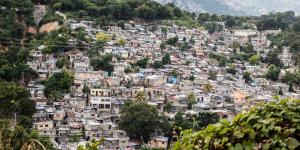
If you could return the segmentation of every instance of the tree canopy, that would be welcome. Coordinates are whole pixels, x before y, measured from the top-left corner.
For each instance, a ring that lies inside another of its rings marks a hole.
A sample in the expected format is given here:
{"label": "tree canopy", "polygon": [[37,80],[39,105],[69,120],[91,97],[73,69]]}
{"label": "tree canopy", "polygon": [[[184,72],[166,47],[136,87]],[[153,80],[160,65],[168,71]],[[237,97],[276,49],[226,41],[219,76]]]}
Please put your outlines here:
{"label": "tree canopy", "polygon": [[61,95],[70,92],[70,87],[72,86],[74,78],[71,74],[65,71],[63,71],[61,72],[55,73],[47,79],[47,80],[45,84],[44,94],[46,97],[53,96],[51,97],[59,96],[56,98],[63,96]]}
{"label": "tree canopy", "polygon": [[120,129],[122,129],[126,131],[129,136],[129,137],[136,138],[140,138],[143,140],[147,140],[150,136],[150,134],[156,132],[154,131],[161,132],[165,131],[166,124],[168,127],[168,122],[164,120],[165,119],[161,116],[160,116],[155,107],[145,104],[147,103],[141,102],[132,102],[134,103],[129,103],[124,105],[121,109],[121,115],[119,125]]}
{"label": "tree canopy", "polygon": [[30,116],[35,112],[35,103],[31,100],[29,98],[30,94],[29,93],[24,87],[11,82],[5,82],[1,81],[0,84],[0,104],[1,102],[0,109],[0,116],[3,117],[7,117],[12,116],[12,113],[23,114],[21,115]]}

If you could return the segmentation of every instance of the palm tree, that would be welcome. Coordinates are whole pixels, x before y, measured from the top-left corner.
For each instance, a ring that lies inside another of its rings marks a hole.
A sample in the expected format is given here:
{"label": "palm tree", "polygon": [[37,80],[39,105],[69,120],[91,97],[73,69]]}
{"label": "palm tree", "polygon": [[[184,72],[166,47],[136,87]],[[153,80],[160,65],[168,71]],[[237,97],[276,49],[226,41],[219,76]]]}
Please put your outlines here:
{"label": "palm tree", "polygon": [[29,140],[22,146],[21,150],[46,150],[45,146],[40,142],[39,141],[34,139],[31,139]]}

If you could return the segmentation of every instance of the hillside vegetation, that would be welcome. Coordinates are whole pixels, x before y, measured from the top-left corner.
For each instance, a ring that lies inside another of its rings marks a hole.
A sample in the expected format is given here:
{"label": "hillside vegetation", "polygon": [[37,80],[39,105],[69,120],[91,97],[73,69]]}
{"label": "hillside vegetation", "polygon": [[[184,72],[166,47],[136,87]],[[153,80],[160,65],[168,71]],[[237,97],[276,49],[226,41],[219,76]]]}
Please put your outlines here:
{"label": "hillside vegetation", "polygon": [[250,110],[249,112],[240,114],[235,117],[231,123],[226,120],[221,120],[219,123],[211,125],[200,131],[194,133],[190,130],[185,131],[182,136],[180,141],[175,144],[174,150],[189,149],[189,150],[204,149],[214,150],[227,149],[234,150],[269,149],[299,149],[300,145],[299,141],[300,137],[300,100],[292,100],[286,99],[278,102],[274,102],[258,105]]}

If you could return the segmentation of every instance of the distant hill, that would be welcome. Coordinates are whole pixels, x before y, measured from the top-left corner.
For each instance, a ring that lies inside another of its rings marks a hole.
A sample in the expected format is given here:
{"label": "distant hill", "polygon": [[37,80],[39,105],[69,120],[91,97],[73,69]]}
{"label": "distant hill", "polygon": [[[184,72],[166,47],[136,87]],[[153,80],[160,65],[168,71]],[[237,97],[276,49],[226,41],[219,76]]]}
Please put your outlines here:
{"label": "distant hill", "polygon": [[299,16],[300,12],[300,1],[298,0],[154,0],[164,4],[172,2],[179,7],[193,12],[205,12],[221,14],[238,15],[257,15],[266,14],[270,12],[284,11],[291,10],[295,11]]}

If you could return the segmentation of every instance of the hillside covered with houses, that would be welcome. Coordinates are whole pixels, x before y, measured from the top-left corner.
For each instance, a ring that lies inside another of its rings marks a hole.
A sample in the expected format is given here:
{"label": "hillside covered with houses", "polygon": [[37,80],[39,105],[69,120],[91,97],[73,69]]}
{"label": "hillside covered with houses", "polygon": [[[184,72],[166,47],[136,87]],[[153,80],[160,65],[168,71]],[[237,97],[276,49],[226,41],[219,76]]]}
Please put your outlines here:
{"label": "hillside covered with houses", "polygon": [[[181,139],[181,134],[186,130],[198,131],[221,120],[233,121],[237,114],[247,111],[258,104],[272,102],[285,98],[300,99],[300,72],[299,68],[300,32],[300,18],[292,12],[276,13],[262,16],[248,17],[241,17],[202,13],[198,15],[181,10],[172,4],[162,5],[152,1],[141,2],[137,0],[121,1],[96,1],[82,0],[73,4],[67,0],[44,1],[1,1],[0,38],[0,149],[25,149],[29,144],[47,149],[76,150],[88,149],[94,146],[98,149],[110,150],[115,149],[129,150],[140,149],[171,149],[175,142]],[[295,139],[296,146],[290,149],[297,149],[299,140]],[[8,11],[12,15],[5,15]]]}

